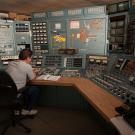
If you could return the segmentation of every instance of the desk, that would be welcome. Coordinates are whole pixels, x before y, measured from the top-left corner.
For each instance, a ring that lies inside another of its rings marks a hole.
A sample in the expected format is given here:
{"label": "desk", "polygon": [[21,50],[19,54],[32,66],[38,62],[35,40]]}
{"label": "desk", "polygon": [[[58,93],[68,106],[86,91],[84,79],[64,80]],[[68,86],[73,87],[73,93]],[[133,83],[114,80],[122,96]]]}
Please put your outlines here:
{"label": "desk", "polygon": [[61,77],[58,81],[54,81],[38,80],[34,80],[29,83],[31,85],[37,85],[42,86],[46,85],[57,86],[71,86],[77,89],[80,94],[86,99],[99,114],[108,122],[112,123],[117,129],[121,135],[135,135],[135,130],[131,127],[120,117],[115,117],[118,115],[120,115],[115,111],[115,107],[121,106],[123,104],[122,100],[119,99],[103,89],[90,80],[89,80],[85,78],[64,77]]}
{"label": "desk", "polygon": [[110,122],[112,118],[117,117],[115,116],[119,114],[115,111],[115,107],[121,106],[124,103],[121,100],[104,90],[91,81],[85,78],[75,78],[71,77],[65,78],[67,77],[61,77],[58,81],[54,81],[38,80],[34,80],[29,83],[31,85],[45,85],[62,86],[71,86],[76,88],[81,94],[93,107],[98,112],[99,112],[102,117],[106,120]]}

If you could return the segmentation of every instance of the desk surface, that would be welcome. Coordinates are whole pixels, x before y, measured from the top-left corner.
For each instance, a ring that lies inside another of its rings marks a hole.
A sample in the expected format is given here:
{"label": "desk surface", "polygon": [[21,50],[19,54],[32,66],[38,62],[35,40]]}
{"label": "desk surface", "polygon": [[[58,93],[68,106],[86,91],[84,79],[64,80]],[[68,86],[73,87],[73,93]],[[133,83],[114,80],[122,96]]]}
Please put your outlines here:
{"label": "desk surface", "polygon": [[71,86],[77,88],[77,89],[94,108],[108,121],[109,121],[117,115],[119,114],[115,111],[115,107],[121,106],[124,103],[121,100],[114,96],[97,85],[93,82],[87,79],[83,78],[75,78],[71,77],[65,78],[67,77],[61,77],[58,81],[54,81],[38,80],[34,80],[29,83],[32,85],[46,85],[63,86]]}

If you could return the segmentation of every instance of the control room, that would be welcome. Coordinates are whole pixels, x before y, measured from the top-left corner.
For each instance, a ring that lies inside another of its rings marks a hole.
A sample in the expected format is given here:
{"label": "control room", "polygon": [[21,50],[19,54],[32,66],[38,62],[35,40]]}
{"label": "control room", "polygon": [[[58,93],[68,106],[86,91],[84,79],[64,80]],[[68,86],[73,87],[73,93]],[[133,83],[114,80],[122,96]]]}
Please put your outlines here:
{"label": "control room", "polygon": [[64,1],[56,0],[0,0],[0,92],[0,135],[84,135],[135,135],[135,0],[62,0]]}

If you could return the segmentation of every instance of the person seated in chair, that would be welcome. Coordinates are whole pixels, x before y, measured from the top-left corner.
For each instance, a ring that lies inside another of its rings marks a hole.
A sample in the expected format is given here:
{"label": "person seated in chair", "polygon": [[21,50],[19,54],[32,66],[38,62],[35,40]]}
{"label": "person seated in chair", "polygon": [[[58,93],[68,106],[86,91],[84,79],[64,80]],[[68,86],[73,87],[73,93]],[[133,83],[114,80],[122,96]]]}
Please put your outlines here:
{"label": "person seated in chair", "polygon": [[26,101],[26,106],[23,110],[22,108],[22,115],[33,115],[37,114],[38,111],[35,109],[33,109],[34,106],[37,102],[39,94],[39,89],[35,86],[26,86],[26,84],[28,80],[32,80],[36,78],[36,74],[33,70],[32,66],[31,65],[32,57],[31,59],[32,53],[32,51],[28,49],[23,49],[22,51],[21,49],[19,56],[19,60],[11,61],[8,65],[6,69],[6,71],[11,77],[14,81],[17,87],[18,92],[22,93]]}

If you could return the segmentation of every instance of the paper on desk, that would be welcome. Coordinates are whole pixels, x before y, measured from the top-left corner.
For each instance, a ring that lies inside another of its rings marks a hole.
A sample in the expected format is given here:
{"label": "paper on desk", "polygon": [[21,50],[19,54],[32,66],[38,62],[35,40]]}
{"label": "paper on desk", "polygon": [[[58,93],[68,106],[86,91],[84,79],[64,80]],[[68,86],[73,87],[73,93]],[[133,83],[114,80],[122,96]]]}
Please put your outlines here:
{"label": "paper on desk", "polygon": [[58,81],[56,80],[60,79],[61,76],[57,76],[46,74],[48,75],[41,75],[36,78],[38,80],[45,80]]}

